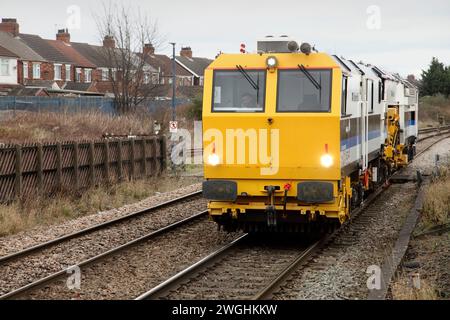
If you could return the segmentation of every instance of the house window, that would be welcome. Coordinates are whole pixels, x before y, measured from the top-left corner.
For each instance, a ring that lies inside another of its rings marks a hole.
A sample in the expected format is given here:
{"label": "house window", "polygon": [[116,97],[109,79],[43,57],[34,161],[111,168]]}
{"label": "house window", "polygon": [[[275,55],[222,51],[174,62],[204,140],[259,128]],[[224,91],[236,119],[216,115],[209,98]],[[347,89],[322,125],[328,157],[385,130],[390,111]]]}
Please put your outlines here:
{"label": "house window", "polygon": [[62,65],[58,64],[55,64],[54,67],[54,80],[61,80],[62,78]]}
{"label": "house window", "polygon": [[71,65],[66,65],[65,68],[65,77],[66,81],[71,81]]}
{"label": "house window", "polygon": [[24,79],[28,79],[29,77],[29,71],[28,62],[23,62],[23,77]]}
{"label": "house window", "polygon": [[85,82],[88,83],[92,82],[92,69],[85,69]]}
{"label": "house window", "polygon": [[158,84],[159,82],[159,74],[157,73],[153,73],[152,76],[152,83],[154,84]]}
{"label": "house window", "polygon": [[107,69],[101,69],[102,77],[102,81],[108,81],[109,79],[109,70]]}
{"label": "house window", "polygon": [[39,63],[34,63],[33,66],[33,79],[40,79],[41,77],[41,70],[40,66],[41,67]]}
{"label": "house window", "polygon": [[81,68],[76,68],[76,80],[77,82],[81,82],[81,72],[82,74]]}
{"label": "house window", "polygon": [[0,75],[3,76],[8,76],[10,75],[9,70],[9,60],[7,59],[0,59]]}
{"label": "house window", "polygon": [[117,77],[117,71],[115,69],[111,69],[110,72],[111,72],[111,76],[114,81],[116,81]]}
{"label": "house window", "polygon": [[149,73],[145,73],[144,76],[144,84],[149,84],[150,82],[150,80],[151,78]]}

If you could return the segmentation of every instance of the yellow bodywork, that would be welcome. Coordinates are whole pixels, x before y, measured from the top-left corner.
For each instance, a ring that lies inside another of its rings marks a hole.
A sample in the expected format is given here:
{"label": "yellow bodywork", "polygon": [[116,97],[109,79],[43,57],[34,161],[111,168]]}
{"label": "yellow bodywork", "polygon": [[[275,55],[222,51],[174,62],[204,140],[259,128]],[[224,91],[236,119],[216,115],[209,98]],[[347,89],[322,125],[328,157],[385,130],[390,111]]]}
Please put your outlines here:
{"label": "yellow bodywork", "polygon": [[[236,181],[238,186],[238,200],[233,202],[209,201],[210,216],[218,216],[228,212],[234,217],[249,210],[264,210],[267,205],[267,193],[263,187],[269,185],[278,185],[281,190],[277,191],[276,211],[284,209],[280,202],[284,194],[283,186],[288,183],[292,186],[288,192],[289,199],[286,205],[286,210],[294,214],[307,215],[313,220],[318,216],[337,219],[343,222],[349,217],[349,200],[351,196],[350,178],[341,176],[340,149],[340,114],[342,70],[328,54],[316,53],[308,55],[297,53],[282,53],[278,54],[222,54],[206,69],[204,82],[203,131],[205,179],[224,179]],[[277,95],[277,69],[296,69],[298,65],[303,65],[309,69],[332,69],[331,104],[331,113],[276,113]],[[265,113],[222,113],[212,112],[213,70],[236,69],[236,65],[240,65],[245,69],[267,69],[265,107]],[[311,205],[297,203],[297,183],[303,181],[321,181],[332,182],[334,186],[334,202]],[[242,154],[239,162],[225,151],[231,148],[236,156],[244,142],[232,135],[230,129],[241,129],[245,137],[245,159]],[[269,145],[268,153],[270,161],[261,161],[262,155],[249,152],[248,143],[262,143]],[[319,160],[326,152],[333,157],[333,165],[329,168],[324,168]],[[279,62],[277,68],[270,70],[266,67],[267,56],[275,56]],[[208,165],[208,157],[214,152],[220,157],[219,165],[215,166]],[[278,160],[272,156],[278,152]]]}

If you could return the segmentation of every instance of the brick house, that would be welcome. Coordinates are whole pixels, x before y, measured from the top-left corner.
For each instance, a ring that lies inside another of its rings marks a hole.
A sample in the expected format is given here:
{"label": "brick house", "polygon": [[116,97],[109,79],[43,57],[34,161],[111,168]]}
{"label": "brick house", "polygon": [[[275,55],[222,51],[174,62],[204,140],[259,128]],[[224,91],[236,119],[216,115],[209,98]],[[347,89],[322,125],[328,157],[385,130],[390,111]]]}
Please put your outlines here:
{"label": "brick house", "polygon": [[[28,87],[46,88],[50,91],[57,91],[80,94],[89,92],[96,93],[102,93],[112,95],[112,79],[120,83],[121,74],[112,63],[107,60],[105,52],[120,52],[116,45],[113,37],[106,36],[101,46],[76,42],[72,42],[70,34],[67,29],[58,30],[55,41],[44,39],[37,35],[20,33],[20,27],[16,19],[2,19],[0,26],[0,46],[7,50],[9,55],[15,55],[17,78],[16,84]],[[169,86],[172,82],[172,59],[165,55],[155,54],[155,48],[150,44],[146,44],[141,53],[134,53],[137,63],[144,60],[144,83],[157,85],[161,87],[158,95],[171,96]],[[180,56],[176,58],[176,71],[177,87],[202,86],[204,69],[211,63],[210,59],[193,57],[191,48],[187,47],[181,49]]]}
{"label": "brick house", "polygon": [[95,83],[95,77],[94,73],[97,67],[94,63],[78,52],[72,45],[70,41],[70,35],[67,29],[58,30],[56,37],[56,40],[46,40],[47,43],[58,51],[64,56],[66,61],[70,61],[70,63],[66,63],[63,68],[60,63],[61,68],[55,64],[55,68],[60,68],[58,73],[65,83],[62,86],[63,89],[69,91],[83,91],[96,92]]}
{"label": "brick house", "polygon": [[[108,36],[106,36],[103,41],[103,45],[101,46],[93,45],[85,43],[77,43],[75,42],[71,43],[74,49],[87,59],[95,64],[96,68],[93,72],[93,78],[97,91],[108,94],[112,94],[112,83],[111,79],[114,79],[120,82],[121,76],[120,70],[116,70],[118,67],[107,58],[107,51],[112,50],[119,55],[118,49],[113,38]],[[152,65],[148,63],[144,66],[145,78],[145,82],[154,84],[158,82],[158,70]],[[140,55],[136,54],[136,59],[140,59]]]}
{"label": "brick house", "polygon": [[17,72],[18,56],[0,45],[0,85],[18,85],[18,76]]}
{"label": "brick house", "polygon": [[191,86],[203,86],[204,75],[205,69],[214,61],[207,58],[195,57],[193,56],[193,52],[191,47],[183,47],[180,52],[180,56],[176,56],[176,62],[191,75],[192,82]]}
{"label": "brick house", "polygon": [[45,59],[25,44],[19,37],[19,26],[15,19],[2,19],[0,26],[0,46],[1,46],[14,54],[18,57],[17,66],[17,84],[25,84],[25,80],[34,78],[41,79],[40,66],[44,63],[46,63]]}
{"label": "brick house", "polygon": [[[172,58],[165,55],[159,54],[155,54],[155,49],[152,44],[146,44],[143,49],[141,56],[148,63],[157,69],[158,75],[158,83],[162,85],[168,85],[172,83],[173,75],[172,77],[173,62]],[[177,86],[188,86],[192,85],[193,79],[193,75],[188,71],[177,63],[176,66],[176,72]]]}
{"label": "brick house", "polygon": [[44,80],[49,82],[47,83],[55,82],[60,88],[64,87],[66,81],[74,81],[73,77],[71,73],[72,66],[76,63],[46,40],[37,35],[27,34],[19,34],[20,39],[31,48],[45,59],[47,61],[40,65],[40,78],[34,77],[25,81],[25,85],[32,86],[43,82],[35,80]]}

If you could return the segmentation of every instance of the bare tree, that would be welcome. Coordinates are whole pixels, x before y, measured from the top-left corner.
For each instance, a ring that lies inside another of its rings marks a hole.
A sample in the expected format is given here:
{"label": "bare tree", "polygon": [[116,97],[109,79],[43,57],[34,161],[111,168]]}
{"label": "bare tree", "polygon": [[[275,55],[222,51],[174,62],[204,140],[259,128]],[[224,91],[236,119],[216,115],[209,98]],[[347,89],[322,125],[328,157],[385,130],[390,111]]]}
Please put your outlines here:
{"label": "bare tree", "polygon": [[103,14],[96,18],[99,34],[104,43],[104,45],[100,51],[105,63],[109,69],[109,78],[117,109],[121,112],[128,112],[141,104],[148,99],[158,95],[160,87],[158,83],[153,76],[157,71],[146,62],[146,57],[143,49],[146,44],[151,44],[156,47],[161,40],[158,32],[156,23],[152,23],[149,17],[142,14],[138,7],[133,9],[122,4],[108,2],[108,4],[103,4]]}

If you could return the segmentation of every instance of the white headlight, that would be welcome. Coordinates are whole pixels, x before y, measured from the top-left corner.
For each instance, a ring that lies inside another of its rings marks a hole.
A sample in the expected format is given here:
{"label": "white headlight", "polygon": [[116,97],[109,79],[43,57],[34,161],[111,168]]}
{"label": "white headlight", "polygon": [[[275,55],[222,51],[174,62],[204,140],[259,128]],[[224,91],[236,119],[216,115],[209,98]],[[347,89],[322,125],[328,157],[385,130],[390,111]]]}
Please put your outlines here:
{"label": "white headlight", "polygon": [[322,156],[320,160],[322,166],[328,168],[332,166],[333,164],[333,159],[331,155],[327,154],[326,154]]}
{"label": "white headlight", "polygon": [[273,68],[277,66],[277,59],[274,57],[268,57],[266,63],[267,61],[267,65],[269,68]]}
{"label": "white headlight", "polygon": [[216,154],[210,154],[208,157],[208,164],[213,166],[217,166],[219,164],[220,160],[218,155]]}

